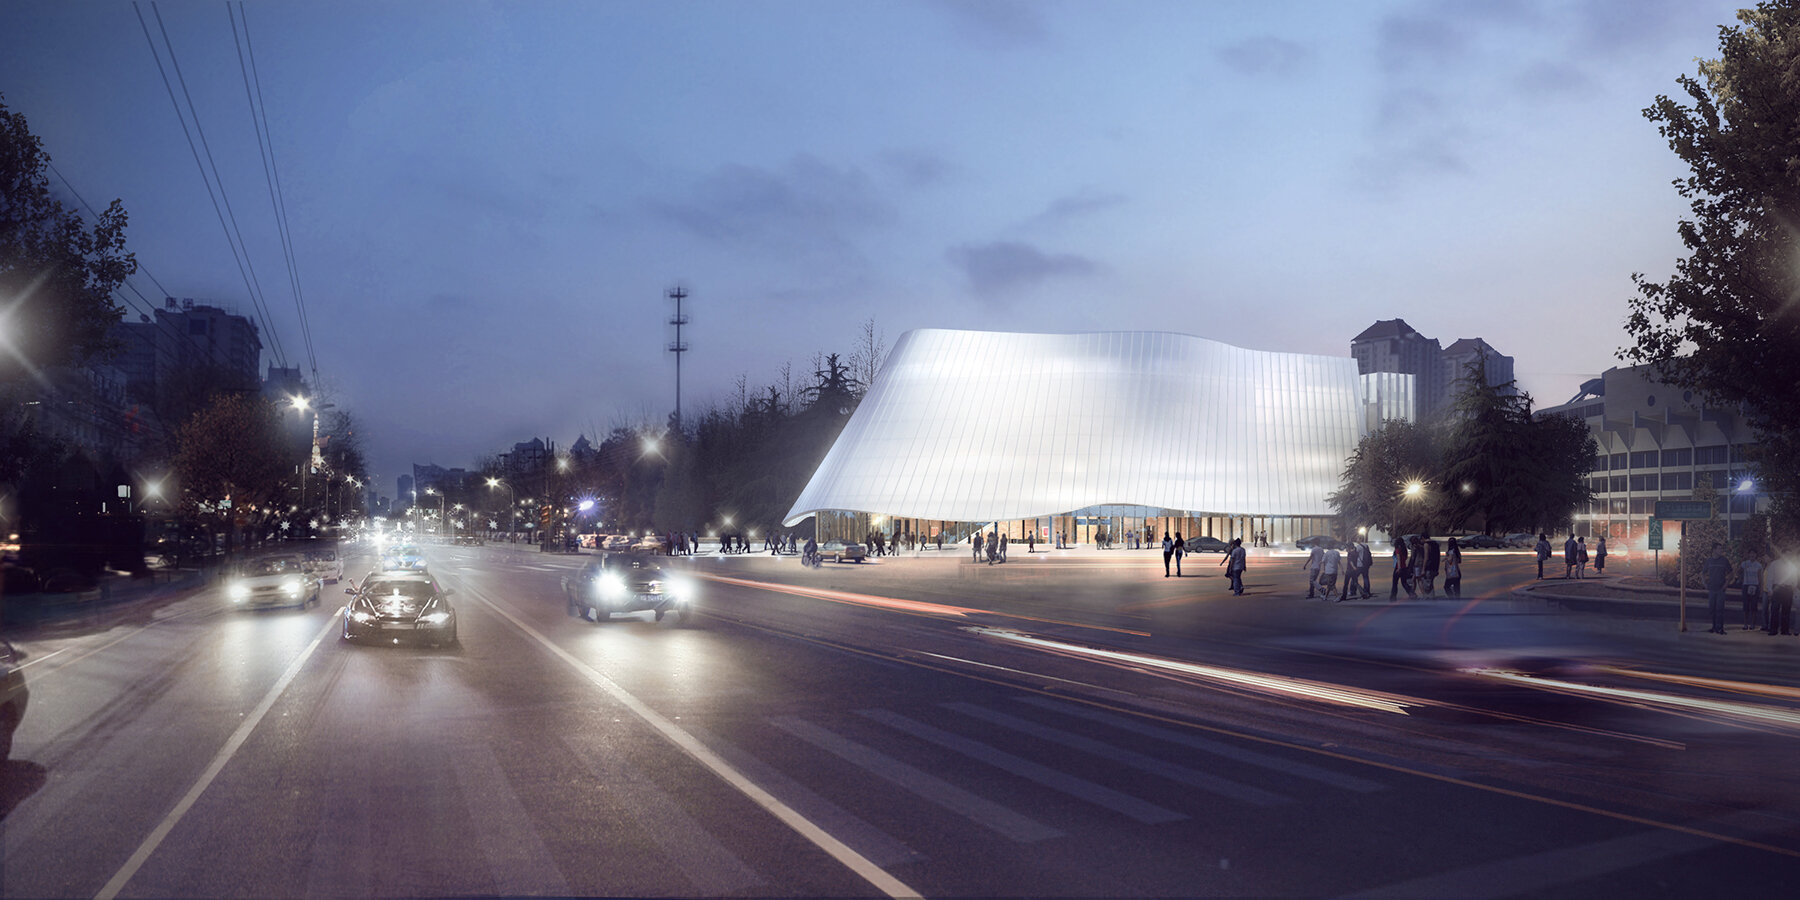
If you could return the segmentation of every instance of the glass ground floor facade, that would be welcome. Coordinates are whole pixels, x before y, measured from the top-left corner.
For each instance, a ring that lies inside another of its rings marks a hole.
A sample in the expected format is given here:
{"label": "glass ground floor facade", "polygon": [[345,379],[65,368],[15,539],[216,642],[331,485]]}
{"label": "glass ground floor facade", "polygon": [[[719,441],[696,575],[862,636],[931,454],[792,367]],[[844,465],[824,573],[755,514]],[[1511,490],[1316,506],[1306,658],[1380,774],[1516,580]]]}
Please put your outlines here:
{"label": "glass ground floor facade", "polygon": [[1180,534],[1187,538],[1210,536],[1226,541],[1242,537],[1249,545],[1259,540],[1288,545],[1301,538],[1318,534],[1335,535],[1335,518],[1327,516],[1265,516],[1213,514],[1133,506],[1093,507],[1057,515],[989,522],[934,520],[840,511],[823,511],[815,516],[818,541],[863,541],[878,530],[890,542],[899,534],[902,547],[935,546],[940,534],[945,545],[966,542],[972,533],[996,528],[1012,542],[1025,542],[1034,532],[1038,544],[1053,545],[1059,535],[1068,545],[1092,547],[1109,538],[1114,547],[1129,546],[1131,535],[1158,546],[1164,533]]}

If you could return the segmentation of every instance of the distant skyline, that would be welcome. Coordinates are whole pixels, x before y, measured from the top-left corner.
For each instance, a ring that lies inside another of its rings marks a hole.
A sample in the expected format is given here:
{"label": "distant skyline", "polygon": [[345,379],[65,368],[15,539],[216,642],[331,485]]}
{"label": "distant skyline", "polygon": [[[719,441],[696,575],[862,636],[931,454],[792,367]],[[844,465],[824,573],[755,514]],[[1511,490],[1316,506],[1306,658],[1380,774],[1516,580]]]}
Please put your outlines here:
{"label": "distant skyline", "polygon": [[[1352,337],[1379,319],[1399,318],[1443,343],[1479,336],[1517,360],[1518,381],[1542,407],[1561,403],[1617,360],[1633,272],[1664,278],[1684,252],[1674,228],[1687,209],[1670,184],[1686,172],[1641,111],[1708,57],[1740,4],[1667,0],[1310,3],[1190,2],[770,2],[274,3],[244,5],[322,389],[360,419],[375,483],[388,489],[416,463],[458,467],[537,435],[565,445],[631,420],[662,420],[675,404],[668,287],[686,287],[682,404],[687,411],[776,380],[784,362],[805,373],[816,352],[850,353],[870,317],[888,340],[919,327],[1031,331],[1174,330],[1254,349],[1348,356]],[[171,41],[288,365],[310,370],[226,3],[60,3],[0,4],[0,96],[27,119],[60,173],[96,207],[119,197],[130,214],[129,245],[146,270],[131,281],[155,305],[167,294],[255,311],[144,33]]]}

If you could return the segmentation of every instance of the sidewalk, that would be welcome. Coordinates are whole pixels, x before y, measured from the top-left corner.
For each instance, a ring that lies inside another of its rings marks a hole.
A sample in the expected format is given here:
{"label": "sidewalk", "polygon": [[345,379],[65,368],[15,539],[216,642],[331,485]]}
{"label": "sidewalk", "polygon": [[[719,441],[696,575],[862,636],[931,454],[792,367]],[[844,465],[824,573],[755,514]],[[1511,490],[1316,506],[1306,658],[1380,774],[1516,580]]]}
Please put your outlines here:
{"label": "sidewalk", "polygon": [[35,593],[6,595],[3,606],[3,626],[11,634],[49,629],[73,623],[91,624],[96,620],[126,614],[145,604],[173,598],[206,584],[210,577],[208,570],[152,570],[150,577],[134,578],[122,573],[108,572],[103,574],[96,588],[85,591],[62,593]]}

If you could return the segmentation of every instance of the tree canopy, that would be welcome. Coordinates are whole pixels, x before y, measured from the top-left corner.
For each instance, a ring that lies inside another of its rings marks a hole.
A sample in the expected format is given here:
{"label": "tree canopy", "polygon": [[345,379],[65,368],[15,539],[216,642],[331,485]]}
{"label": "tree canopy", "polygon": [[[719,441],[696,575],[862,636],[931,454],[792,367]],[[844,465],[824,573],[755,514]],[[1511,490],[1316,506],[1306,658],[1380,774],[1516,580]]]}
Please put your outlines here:
{"label": "tree canopy", "polygon": [[11,112],[0,102],[0,294],[6,310],[0,317],[0,383],[12,382],[39,369],[82,362],[89,357],[109,350],[108,329],[120,320],[122,309],[113,299],[113,293],[136,268],[135,258],[124,250],[127,214],[115,199],[91,229],[52,194],[47,175],[50,160],[22,114]]}
{"label": "tree canopy", "polygon": [[1800,0],[1775,0],[1738,13],[1742,25],[1720,27],[1720,57],[1700,62],[1698,75],[1677,78],[1691,105],[1661,95],[1644,113],[1691,171],[1673,184],[1690,205],[1690,215],[1677,226],[1688,253],[1667,281],[1655,282],[1638,273],[1626,328],[1636,343],[1622,351],[1631,362],[1654,364],[1661,379],[1701,393],[1711,404],[1739,407],[1758,434],[1754,462],[1786,518],[1800,518]]}

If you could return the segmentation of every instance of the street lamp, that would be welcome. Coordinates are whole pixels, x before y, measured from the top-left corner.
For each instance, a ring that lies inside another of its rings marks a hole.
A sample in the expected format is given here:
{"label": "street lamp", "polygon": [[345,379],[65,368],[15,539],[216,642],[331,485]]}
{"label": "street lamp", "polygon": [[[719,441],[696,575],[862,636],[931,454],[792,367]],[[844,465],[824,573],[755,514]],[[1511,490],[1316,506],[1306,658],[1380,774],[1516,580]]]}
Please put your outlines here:
{"label": "street lamp", "polygon": [[496,478],[490,477],[485,481],[490,490],[497,487],[505,487],[509,495],[509,540],[511,540],[511,535],[516,532],[516,511],[517,507],[516,494],[511,485]]}
{"label": "street lamp", "polygon": [[433,486],[425,488],[425,494],[438,496],[440,503],[439,531],[442,535],[445,518],[445,495]]}

